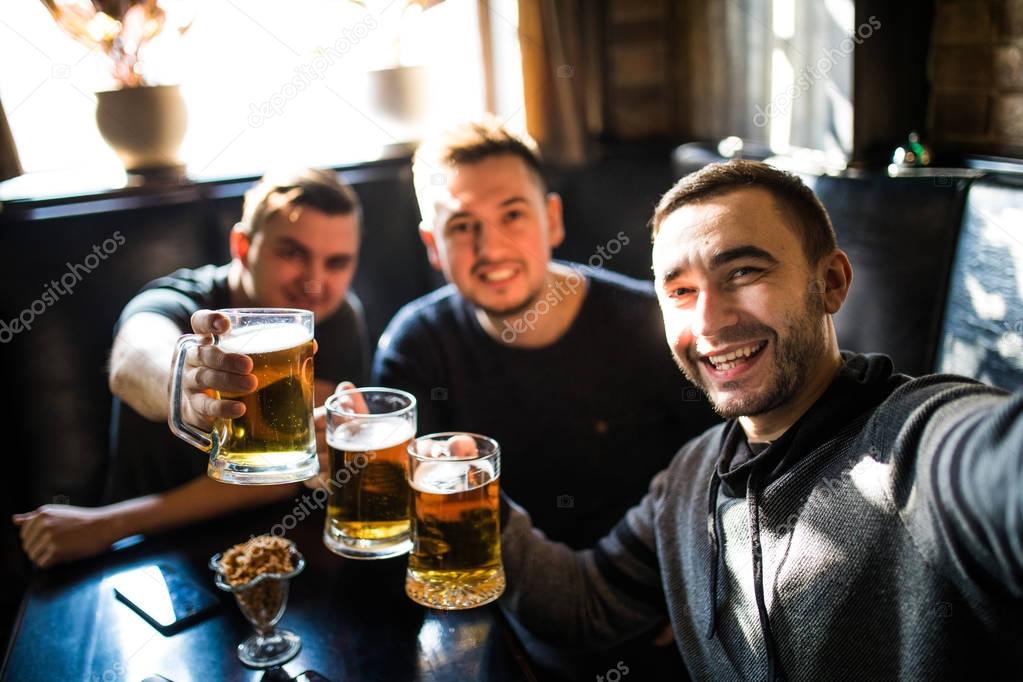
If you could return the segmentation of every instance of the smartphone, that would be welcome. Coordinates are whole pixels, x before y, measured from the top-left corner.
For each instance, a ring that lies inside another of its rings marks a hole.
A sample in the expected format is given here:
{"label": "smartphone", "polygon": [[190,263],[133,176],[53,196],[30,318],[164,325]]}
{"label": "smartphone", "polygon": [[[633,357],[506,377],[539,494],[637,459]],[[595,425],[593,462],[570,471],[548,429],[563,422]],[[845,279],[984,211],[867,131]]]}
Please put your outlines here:
{"label": "smartphone", "polygon": [[173,634],[211,613],[220,603],[212,592],[181,573],[171,565],[157,563],[145,566],[118,574],[113,577],[115,596],[133,609],[165,636]]}

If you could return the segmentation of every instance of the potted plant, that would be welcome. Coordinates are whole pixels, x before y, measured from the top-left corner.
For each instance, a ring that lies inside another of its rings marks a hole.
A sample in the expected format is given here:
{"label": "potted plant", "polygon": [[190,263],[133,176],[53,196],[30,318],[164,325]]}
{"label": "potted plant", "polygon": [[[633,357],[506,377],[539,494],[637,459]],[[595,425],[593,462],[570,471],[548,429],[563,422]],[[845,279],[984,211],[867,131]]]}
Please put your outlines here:
{"label": "potted plant", "polygon": [[183,34],[191,24],[191,17],[182,3],[169,0],[41,0],[58,24],[73,37],[91,48],[99,48],[111,61],[111,74],[117,87],[111,90],[97,92],[97,125],[102,136],[118,155],[127,171],[140,174],[179,172],[184,168],[177,154],[187,127],[187,112],[177,85],[158,84],[151,76],[145,60],[146,53],[156,39],[172,33]]}

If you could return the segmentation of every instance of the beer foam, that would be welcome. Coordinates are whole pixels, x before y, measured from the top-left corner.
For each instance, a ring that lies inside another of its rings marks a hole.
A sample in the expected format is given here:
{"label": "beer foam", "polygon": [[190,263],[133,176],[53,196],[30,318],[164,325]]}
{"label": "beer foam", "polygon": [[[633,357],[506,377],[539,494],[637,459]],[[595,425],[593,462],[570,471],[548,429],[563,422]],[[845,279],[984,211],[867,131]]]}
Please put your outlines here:
{"label": "beer foam", "polygon": [[415,489],[421,492],[437,494],[450,494],[470,491],[482,487],[496,478],[493,462],[489,460],[459,461],[454,460],[422,462],[418,464],[411,485]]}
{"label": "beer foam", "polygon": [[293,348],[310,341],[313,337],[312,333],[304,327],[291,324],[277,324],[271,325],[232,329],[228,336],[221,338],[219,345],[222,349],[228,352],[249,354],[256,353],[265,353]]}
{"label": "beer foam", "polygon": [[375,420],[360,422],[356,424],[343,424],[337,427],[334,432],[328,434],[328,444],[335,449],[349,451],[356,451],[381,450],[397,446],[412,439],[415,434],[414,425],[405,419],[398,417],[386,417]]}

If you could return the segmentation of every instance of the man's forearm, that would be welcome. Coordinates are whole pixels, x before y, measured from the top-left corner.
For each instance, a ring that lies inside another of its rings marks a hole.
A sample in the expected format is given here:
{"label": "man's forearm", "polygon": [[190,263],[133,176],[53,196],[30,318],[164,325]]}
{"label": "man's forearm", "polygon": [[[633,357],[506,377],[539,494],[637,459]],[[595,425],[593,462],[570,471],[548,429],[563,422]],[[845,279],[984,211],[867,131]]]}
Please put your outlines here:
{"label": "man's forearm", "polygon": [[[500,539],[507,580],[507,588],[500,605],[533,634],[552,644],[589,648],[596,650],[615,645],[641,634],[663,620],[665,615],[662,596],[656,603],[644,604],[623,597],[614,584],[610,583],[597,567],[593,550],[577,552],[563,544],[550,541],[532,527],[527,514],[519,509],[511,509]],[[625,549],[606,539],[598,550],[614,563],[617,559],[607,551],[624,553]]]}
{"label": "man's forearm", "polygon": [[269,486],[240,486],[221,483],[202,476],[170,491],[124,501],[103,508],[114,541],[133,535],[159,532],[221,515],[229,512],[285,499],[299,493],[300,484],[292,484]]}
{"label": "man's forearm", "polygon": [[168,413],[168,390],[172,357],[180,332],[169,319],[152,313],[140,313],[128,319],[116,337],[111,353],[109,386],[112,393],[145,418],[154,421],[166,421]]}

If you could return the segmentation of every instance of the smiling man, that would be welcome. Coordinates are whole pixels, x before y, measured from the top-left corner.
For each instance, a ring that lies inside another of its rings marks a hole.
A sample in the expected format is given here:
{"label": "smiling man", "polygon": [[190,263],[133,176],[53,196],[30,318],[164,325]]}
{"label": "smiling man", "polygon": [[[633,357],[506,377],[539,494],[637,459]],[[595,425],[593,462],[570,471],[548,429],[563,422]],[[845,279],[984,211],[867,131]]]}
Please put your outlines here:
{"label": "smiling man", "polygon": [[837,248],[830,220],[820,202],[798,178],[760,163],[740,161],[711,165],[683,179],[662,198],[653,218],[653,266],[667,341],[681,370],[696,383],[727,422],[684,444],[667,469],[656,476],[647,495],[595,549],[576,553],[535,533],[525,512],[505,504],[502,550],[509,587],[501,603],[533,632],[551,641],[599,649],[643,631],[667,615],[690,674],[697,679],[1010,679],[1018,676],[1023,657],[1023,394],[1010,394],[959,376],[937,375],[914,378],[895,373],[887,356],[840,353],[831,316],[841,308],[853,278],[848,257]]}
{"label": "smiling man", "polygon": [[[419,232],[431,263],[450,284],[402,308],[381,338],[373,368],[373,384],[406,389],[418,397],[420,434],[450,430],[474,431],[495,438],[501,446],[501,486],[528,508],[538,526],[549,536],[576,547],[587,547],[608,532],[621,515],[641,498],[652,476],[668,463],[680,439],[695,435],[717,420],[703,399],[675,370],[660,338],[661,318],[651,285],[603,269],[552,260],[551,253],[565,238],[560,196],[548,190],[534,142],[490,120],[462,125],[420,146],[412,167],[422,219]],[[604,659],[587,656],[575,661],[531,645],[534,662],[585,678],[613,667],[624,656],[636,677],[677,676],[681,667],[677,655],[668,647],[651,648],[654,633],[644,633],[633,649],[604,652]],[[606,263],[605,254],[631,247],[628,235],[620,231],[613,243],[593,243],[593,252]]]}
{"label": "smiling man", "polygon": [[[230,232],[231,263],[177,271],[150,283],[125,307],[117,324],[110,363],[110,388],[115,397],[112,418],[112,482],[108,497],[118,501],[98,509],[49,504],[29,513],[15,516],[26,552],[37,565],[46,566],[99,553],[124,536],[162,530],[293,495],[300,484],[277,486],[242,486],[221,484],[205,476],[207,459],[167,430],[168,386],[175,343],[182,333],[212,334],[217,317],[206,310],[235,307],[305,308],[314,312],[318,350],[315,360],[317,404],[321,404],[339,380],[368,375],[368,347],[361,305],[349,288],[356,266],[360,235],[360,208],[356,194],[330,171],[308,170],[266,177],[246,194],[242,219]],[[182,409],[187,422],[206,427],[217,417],[236,417],[237,401],[216,401],[206,395],[207,390],[252,390],[251,359],[210,347],[188,354],[183,382],[187,396]]]}
{"label": "smiling man", "polygon": [[[696,435],[715,421],[705,402],[692,399],[697,392],[672,369],[670,355],[656,337],[662,324],[651,285],[608,271],[550,259],[552,250],[562,243],[565,234],[560,196],[548,190],[534,143],[491,120],[461,125],[419,147],[412,167],[422,218],[419,232],[431,263],[450,284],[412,303],[398,313],[382,337],[374,364],[373,383],[407,389],[419,398],[419,433],[456,429],[475,431],[496,438],[502,447],[502,486],[529,508],[539,526],[552,537],[576,546],[587,546],[608,531],[620,515],[642,496],[651,477],[670,460],[680,435]],[[629,237],[619,233],[620,248],[629,248]]]}

